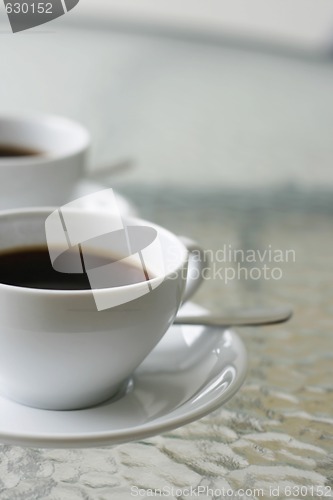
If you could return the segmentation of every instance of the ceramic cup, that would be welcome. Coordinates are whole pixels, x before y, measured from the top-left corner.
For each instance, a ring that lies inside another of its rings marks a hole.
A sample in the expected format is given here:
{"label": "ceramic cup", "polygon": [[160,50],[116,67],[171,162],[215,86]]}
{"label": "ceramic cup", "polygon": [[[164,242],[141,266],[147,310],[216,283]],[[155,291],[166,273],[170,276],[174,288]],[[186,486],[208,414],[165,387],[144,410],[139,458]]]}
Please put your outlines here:
{"label": "ceramic cup", "polygon": [[40,154],[26,156],[0,157],[0,209],[35,206],[49,206],[58,204],[60,200],[68,200],[77,181],[84,173],[90,140],[88,132],[80,125],[66,118],[44,115],[34,116],[6,116],[0,117],[0,147],[7,147],[22,148],[35,151]]}
{"label": "ceramic cup", "polygon": [[[126,236],[135,239],[128,259],[136,259],[136,263],[144,260],[149,280],[127,285],[75,291],[31,288],[2,284],[0,275],[0,393],[9,398],[26,405],[44,409],[67,410],[83,408],[95,405],[113,396],[164,335],[171,324],[180,306],[200,285],[201,279],[200,267],[204,259],[197,258],[201,251],[196,245],[190,242],[184,244],[181,239],[162,227],[139,219],[121,219]],[[64,245],[63,232],[59,230],[51,234],[49,230],[57,226],[57,212],[50,209],[37,208],[5,211],[0,213],[0,252],[50,243]],[[91,212],[73,211],[75,223],[81,220],[83,228],[113,228],[114,215],[103,212]],[[143,229],[155,232],[156,237],[153,243],[139,246],[136,234]],[[88,240],[87,246],[92,250],[105,250],[105,245],[99,237]],[[190,252],[199,269],[190,277],[186,276]],[[76,236],[68,223],[66,238],[75,240]],[[81,236],[81,251],[86,248]],[[103,267],[101,275],[105,276],[108,270]],[[108,244],[113,245],[111,237]],[[97,277],[92,273],[92,280]]]}

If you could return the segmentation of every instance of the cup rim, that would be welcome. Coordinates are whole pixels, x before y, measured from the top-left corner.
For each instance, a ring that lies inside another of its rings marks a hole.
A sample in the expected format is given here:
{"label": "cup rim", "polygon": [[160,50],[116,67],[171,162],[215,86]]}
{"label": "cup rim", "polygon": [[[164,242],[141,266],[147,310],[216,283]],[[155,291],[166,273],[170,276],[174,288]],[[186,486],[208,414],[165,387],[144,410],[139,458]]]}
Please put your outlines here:
{"label": "cup rim", "polygon": [[21,165],[32,165],[47,164],[59,160],[72,157],[88,149],[91,141],[89,132],[85,127],[78,122],[69,118],[60,115],[46,114],[38,113],[40,114],[8,114],[0,115],[0,123],[10,123],[29,126],[34,125],[45,126],[51,129],[54,126],[62,127],[73,131],[78,139],[73,142],[73,146],[66,151],[52,151],[45,155],[6,157],[1,158],[0,163],[0,169],[6,166]]}
{"label": "cup rim", "polygon": [[[5,290],[14,293],[40,295],[44,296],[73,297],[88,297],[93,292],[94,294],[117,293],[117,291],[127,289],[131,290],[136,289],[140,289],[148,283],[153,284],[160,281],[160,276],[156,276],[147,280],[132,284],[103,288],[92,288],[81,290],[67,290],[36,288],[22,286],[12,285],[0,282],[0,290]],[[138,221],[156,229],[157,231],[165,234],[176,242],[183,252],[182,260],[169,272],[164,276],[163,281],[167,279],[173,274],[178,272],[183,266],[187,264],[189,256],[189,251],[179,238],[172,232],[164,227],[147,220],[139,217],[135,217],[121,216],[125,221]],[[32,207],[27,208],[0,210],[0,223],[3,216],[14,217],[18,215],[24,216],[37,215],[48,215],[60,207]],[[107,212],[94,210],[89,213],[106,215]],[[73,209],[74,212],[80,213],[84,213],[83,209]]]}

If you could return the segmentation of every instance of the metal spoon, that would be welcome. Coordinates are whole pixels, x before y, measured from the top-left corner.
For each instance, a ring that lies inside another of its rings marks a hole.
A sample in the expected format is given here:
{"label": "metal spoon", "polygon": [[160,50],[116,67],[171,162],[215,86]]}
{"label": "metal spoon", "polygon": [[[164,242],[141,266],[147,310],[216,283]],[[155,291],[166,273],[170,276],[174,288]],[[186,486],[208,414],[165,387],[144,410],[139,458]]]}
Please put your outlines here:
{"label": "metal spoon", "polygon": [[282,306],[273,308],[261,307],[257,307],[248,309],[244,308],[236,309],[227,314],[216,315],[211,314],[194,316],[196,315],[180,315],[175,318],[174,324],[211,326],[216,327],[239,326],[254,326],[274,324],[286,322],[291,318],[293,311],[291,307],[287,306]]}
{"label": "metal spoon", "polygon": [[94,170],[90,171],[86,174],[86,178],[97,181],[102,181],[115,174],[124,172],[131,169],[134,164],[134,160],[130,158],[125,158],[109,165],[108,164],[101,166]]}

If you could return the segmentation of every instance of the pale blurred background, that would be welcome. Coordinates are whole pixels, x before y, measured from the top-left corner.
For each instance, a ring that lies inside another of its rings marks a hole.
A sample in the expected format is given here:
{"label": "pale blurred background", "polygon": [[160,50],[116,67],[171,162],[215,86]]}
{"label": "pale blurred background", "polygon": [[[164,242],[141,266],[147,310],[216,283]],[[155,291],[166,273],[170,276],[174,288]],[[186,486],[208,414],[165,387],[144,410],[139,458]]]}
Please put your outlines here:
{"label": "pale blurred background", "polygon": [[291,0],[287,2],[203,0],[164,1],[142,0],[82,0],[74,10],[51,23],[16,35],[12,35],[2,7],[0,55],[1,64],[0,107],[2,113],[39,111],[67,115],[84,123],[93,135],[93,148],[90,168],[94,169],[130,159],[136,167],[115,179],[127,183],[234,187],[292,185],[307,187],[333,185],[333,57],[333,3],[329,0]]}

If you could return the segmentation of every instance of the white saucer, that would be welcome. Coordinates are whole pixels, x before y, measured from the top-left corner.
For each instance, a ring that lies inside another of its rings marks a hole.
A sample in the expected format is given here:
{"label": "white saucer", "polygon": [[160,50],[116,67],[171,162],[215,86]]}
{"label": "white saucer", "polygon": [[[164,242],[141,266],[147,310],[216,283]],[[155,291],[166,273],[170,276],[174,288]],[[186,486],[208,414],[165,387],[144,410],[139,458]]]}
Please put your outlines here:
{"label": "white saucer", "polygon": [[[59,205],[71,201],[76,200],[89,194],[100,192],[99,196],[89,201],[89,205],[87,204],[87,200],[82,199],[82,209],[99,209],[106,210],[109,208],[113,208],[113,201],[108,194],[106,185],[87,179],[82,179],[76,185],[71,195],[69,200],[59,200]],[[125,198],[118,193],[114,191],[116,197],[118,209],[123,216],[132,216],[134,217],[138,215],[134,206]]]}
{"label": "white saucer", "polygon": [[[202,417],[222,405],[238,391],[245,379],[247,362],[246,350],[238,335],[232,330],[206,328],[199,326],[172,326],[162,340],[134,374],[131,380],[121,394],[106,403],[88,409],[72,411],[54,411],[40,410],[24,406],[0,396],[0,442],[24,446],[61,448],[99,446],[116,444],[144,438],[176,428]],[[201,314],[204,310],[200,307],[188,302],[180,312]]]}

